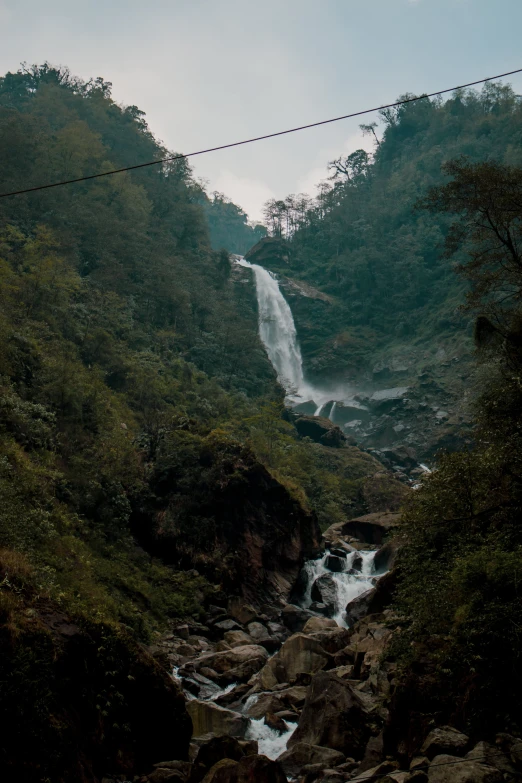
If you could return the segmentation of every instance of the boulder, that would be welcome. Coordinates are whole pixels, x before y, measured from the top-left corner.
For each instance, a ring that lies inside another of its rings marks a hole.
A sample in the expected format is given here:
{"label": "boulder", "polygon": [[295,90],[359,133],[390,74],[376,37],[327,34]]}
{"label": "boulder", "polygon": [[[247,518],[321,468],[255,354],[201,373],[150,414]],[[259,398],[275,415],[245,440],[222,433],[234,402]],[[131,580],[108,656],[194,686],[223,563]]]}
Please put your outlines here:
{"label": "boulder", "polygon": [[315,640],[320,644],[324,651],[332,655],[344,648],[350,643],[352,632],[348,629],[337,626],[333,628],[327,628],[317,631],[310,635],[311,638]]}
{"label": "boulder", "polygon": [[350,536],[367,544],[381,544],[386,536],[398,525],[400,518],[400,514],[389,512],[376,512],[355,518],[344,523],[337,523],[329,528],[323,535],[324,539],[328,541],[336,539],[340,536]]}
{"label": "boulder", "polygon": [[329,609],[331,614],[334,612],[337,598],[337,587],[332,574],[323,574],[314,581],[311,592],[311,596],[312,600],[325,604]]}
{"label": "boulder", "polygon": [[234,596],[229,599],[227,606],[227,613],[240,624],[245,625],[255,620],[257,616],[257,611],[250,605],[244,602],[244,600],[239,597]]}
{"label": "boulder", "polygon": [[441,754],[464,755],[469,745],[469,737],[450,726],[442,726],[431,731],[426,738],[420,750],[421,754],[427,757],[431,760],[436,756]]}
{"label": "boulder", "polygon": [[254,719],[259,719],[263,717],[268,713],[276,713],[291,708],[301,707],[305,701],[307,689],[305,686],[293,686],[293,687],[269,693],[262,693],[256,701],[247,709],[247,714]]}
{"label": "boulder", "polygon": [[288,604],[282,608],[281,618],[284,625],[293,633],[302,631],[307,621],[314,616],[313,612],[307,610],[292,604]]}
{"label": "boulder", "polygon": [[199,748],[193,764],[190,776],[190,783],[200,783],[210,770],[219,762],[225,759],[237,762],[246,754],[240,743],[236,738],[229,736],[211,736],[208,740],[203,742]]}
{"label": "boulder", "polygon": [[343,572],[346,564],[346,556],[343,558],[333,554],[329,554],[325,561],[325,567],[333,572]]}
{"label": "boulder", "polygon": [[311,617],[306,623],[302,631],[306,634],[315,633],[327,629],[336,628],[338,627],[336,621],[332,619],[323,617]]}
{"label": "boulder", "polygon": [[233,783],[287,783],[287,778],[281,766],[278,761],[273,761],[262,755],[249,755],[244,757],[238,762],[237,774],[238,772],[237,780]]}
{"label": "boulder", "polygon": [[503,773],[499,770],[491,766],[474,761],[468,761],[453,755],[441,754],[434,757],[430,765],[428,772],[428,779],[429,783],[503,783],[504,779]]}
{"label": "boulder", "polygon": [[[203,779],[203,783],[237,783],[237,774],[238,762],[228,758],[223,758],[214,765],[212,767],[206,774]],[[193,783],[192,777],[190,783]]]}
{"label": "boulder", "polygon": [[397,761],[386,760],[371,768],[366,770],[360,774],[357,772],[357,778],[362,781],[367,780],[374,780],[378,783],[380,783],[385,775],[398,771],[399,765]]}
{"label": "boulder", "polygon": [[[184,783],[186,776],[183,772],[177,769],[159,767],[154,770],[154,772],[147,776],[147,783]],[[110,781],[106,778],[102,778],[102,783],[113,783],[112,778]]]}
{"label": "boulder", "polygon": [[319,642],[305,634],[293,634],[282,646],[276,655],[271,658],[267,665],[273,672],[278,682],[283,683],[292,682],[302,673],[312,674],[322,669],[328,664],[330,656],[325,651]]}
{"label": "boulder", "polygon": [[220,652],[204,654],[193,662],[195,667],[201,669],[203,667],[212,669],[219,674],[230,673],[236,681],[242,681],[247,680],[254,674],[262,668],[268,658],[268,653],[261,645],[244,645]]}
{"label": "boulder", "polygon": [[230,648],[238,647],[255,644],[254,640],[249,635],[244,632],[240,630],[233,630],[225,633],[224,636],[224,641],[228,644]]}
{"label": "boulder", "polygon": [[374,559],[374,568],[377,573],[383,573],[390,570],[394,567],[400,547],[397,540],[392,540],[384,544],[377,552]]}
{"label": "boulder", "polygon": [[192,719],[194,736],[199,736],[211,732],[218,735],[229,735],[232,737],[244,737],[249,725],[248,717],[219,706],[211,702],[203,702],[195,699],[187,702],[187,711]]}
{"label": "boulder", "polygon": [[257,641],[261,639],[265,639],[270,636],[270,635],[266,627],[262,624],[258,622],[250,622],[247,627],[248,633],[253,639]]}
{"label": "boulder", "polygon": [[264,717],[264,723],[271,729],[275,731],[280,735],[285,734],[288,730],[288,726],[283,718],[279,717],[273,713],[267,712]]}
{"label": "boulder", "polygon": [[308,437],[312,440],[323,445],[336,448],[343,447],[347,441],[346,437],[340,428],[336,425],[332,423],[329,419],[317,416],[304,416],[298,418],[294,423],[298,433],[302,437]]}
{"label": "boulder", "polygon": [[345,755],[341,752],[330,748],[313,745],[304,742],[300,742],[295,744],[277,758],[287,776],[292,777],[296,777],[305,765],[321,765],[319,769],[324,769],[334,767],[345,762]]}
{"label": "boulder", "polygon": [[380,614],[394,601],[397,584],[397,576],[395,571],[390,571],[378,579],[376,586],[364,592],[348,604],[346,608],[346,622],[350,627],[365,616]]}
{"label": "boulder", "polygon": [[493,767],[509,775],[513,775],[516,771],[515,767],[508,756],[498,748],[482,740],[471,750],[466,754],[465,758]]}
{"label": "boulder", "polygon": [[367,743],[362,761],[358,771],[360,773],[376,766],[384,760],[384,749],[383,732],[376,736],[371,736]]}
{"label": "boulder", "polygon": [[346,612],[345,617],[347,625],[351,627],[362,618],[371,614],[370,606],[374,597],[376,588],[371,588],[364,592],[348,603],[346,607]]}
{"label": "boulder", "polygon": [[292,747],[299,742],[305,742],[311,745],[325,746],[348,754],[355,759],[362,759],[370,736],[376,732],[381,722],[373,709],[365,705],[358,692],[347,682],[328,672],[319,672],[312,679],[296,731],[289,740],[288,747]]}

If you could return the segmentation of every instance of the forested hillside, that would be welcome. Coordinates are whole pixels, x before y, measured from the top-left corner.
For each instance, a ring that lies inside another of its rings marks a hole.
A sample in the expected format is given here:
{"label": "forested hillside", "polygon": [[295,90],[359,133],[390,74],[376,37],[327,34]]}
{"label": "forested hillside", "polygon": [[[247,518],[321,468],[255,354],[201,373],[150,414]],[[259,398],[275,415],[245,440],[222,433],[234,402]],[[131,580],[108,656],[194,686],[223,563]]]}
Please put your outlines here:
{"label": "forested hillside", "polygon": [[[150,643],[172,618],[198,618],[209,601],[223,601],[222,587],[234,593],[247,588],[239,579],[248,564],[247,534],[267,537],[265,558],[278,565],[272,548],[293,535],[294,547],[287,559],[295,570],[317,537],[317,518],[324,525],[387,502],[396,507],[405,490],[372,457],[348,446],[333,457],[326,446],[303,439],[284,417],[283,394],[258,336],[255,295],[245,271],[234,266],[223,243],[245,242],[250,231],[243,212],[220,197],[211,200],[197,184],[185,160],[0,201],[0,308],[0,682],[2,723],[8,727],[0,753],[0,769],[10,776],[23,767],[23,780],[75,780],[112,770],[139,769],[171,752],[176,738],[163,727],[176,718],[181,743],[188,742],[186,716],[171,681],[142,654],[135,641]],[[108,83],[98,79],[85,83],[60,70],[42,65],[0,78],[0,191],[5,192],[164,157],[169,153],[153,137],[140,110],[115,103]]]}
{"label": "forested hillside", "polygon": [[283,275],[310,283],[331,297],[329,301],[296,297],[292,304],[308,374],[390,382],[394,378],[412,379],[427,366],[447,376],[454,372],[444,364],[469,355],[471,347],[469,321],[458,312],[467,286],[452,269],[460,259],[447,260],[442,251],[449,221],[443,216],[430,214],[415,206],[429,188],[444,181],[442,163],[465,155],[470,161],[494,160],[518,166],[522,160],[522,101],[509,86],[487,83],[481,91],[457,91],[447,100],[428,98],[381,112],[381,126],[365,126],[366,133],[376,133],[374,154],[360,150],[330,163],[329,179],[322,184],[318,198],[312,201],[304,196],[290,196],[284,201],[267,203],[266,220],[272,236],[286,238],[287,247],[284,253],[265,254],[265,261]]}

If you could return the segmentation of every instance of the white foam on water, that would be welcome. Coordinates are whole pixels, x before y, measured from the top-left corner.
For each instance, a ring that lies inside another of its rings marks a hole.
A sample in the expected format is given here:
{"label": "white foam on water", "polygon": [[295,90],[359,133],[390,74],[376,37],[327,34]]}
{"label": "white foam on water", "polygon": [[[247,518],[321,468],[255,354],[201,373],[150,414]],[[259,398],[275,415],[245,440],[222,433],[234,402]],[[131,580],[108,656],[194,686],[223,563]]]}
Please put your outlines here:
{"label": "white foam on water", "polygon": [[287,743],[297,727],[297,724],[289,724],[289,730],[281,734],[265,724],[263,718],[257,720],[251,719],[249,728],[246,733],[246,739],[255,740],[258,742],[259,754],[264,755],[273,760],[277,759],[287,748]]}
{"label": "white foam on water", "polygon": [[[335,587],[335,603],[332,617],[341,627],[347,627],[345,612],[347,604],[374,586],[375,571],[374,562],[376,551],[363,551],[349,553],[346,558],[343,571],[339,572],[331,572],[325,564],[330,553],[328,549],[321,558],[307,561],[304,565],[304,569],[306,576],[306,587],[302,603],[303,608],[309,608],[313,602],[311,595],[313,585],[317,578],[325,574],[329,574]],[[354,562],[359,555],[362,559],[361,572],[348,573],[352,568]]]}

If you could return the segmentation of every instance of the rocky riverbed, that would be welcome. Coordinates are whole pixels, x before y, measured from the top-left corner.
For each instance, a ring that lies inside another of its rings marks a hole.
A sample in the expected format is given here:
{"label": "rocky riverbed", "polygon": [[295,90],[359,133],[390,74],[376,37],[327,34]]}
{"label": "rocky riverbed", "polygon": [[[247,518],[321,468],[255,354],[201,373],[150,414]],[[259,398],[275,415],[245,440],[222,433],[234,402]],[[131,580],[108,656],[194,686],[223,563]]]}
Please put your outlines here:
{"label": "rocky riverbed", "polygon": [[[405,621],[390,606],[394,596],[397,540],[383,541],[395,529],[396,515],[369,515],[330,528],[323,536],[325,550],[321,557],[305,565],[294,592],[293,603],[278,606],[250,604],[239,598],[208,606],[205,623],[179,622],[149,650],[182,688],[194,730],[187,759],[159,759],[149,774],[138,779],[141,783],[254,783],[282,783],[292,779],[308,783],[341,783],[352,780],[378,780],[387,783],[497,783],[518,779],[522,768],[522,740],[506,735],[477,743],[452,726],[431,725],[412,751],[389,743],[390,708],[397,682],[397,668],[388,646]],[[359,579],[373,579],[351,597],[344,613],[333,616],[327,601],[309,601],[314,587],[327,573],[356,577],[359,560]],[[363,557],[372,564],[371,573],[363,574]]]}

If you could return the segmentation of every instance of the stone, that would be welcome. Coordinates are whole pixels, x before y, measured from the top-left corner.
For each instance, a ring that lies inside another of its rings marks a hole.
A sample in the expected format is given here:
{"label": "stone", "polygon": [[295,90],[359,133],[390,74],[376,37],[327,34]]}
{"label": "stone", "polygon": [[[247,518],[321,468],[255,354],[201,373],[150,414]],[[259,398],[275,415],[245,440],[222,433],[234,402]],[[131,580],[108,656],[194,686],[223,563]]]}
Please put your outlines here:
{"label": "stone", "polygon": [[230,616],[240,624],[245,625],[255,620],[257,616],[257,611],[250,605],[244,602],[244,600],[238,597],[233,597],[228,600],[227,611]]}
{"label": "stone", "polygon": [[322,769],[334,767],[345,762],[345,755],[341,752],[330,748],[313,745],[304,742],[300,742],[295,744],[277,758],[287,776],[296,777],[305,765],[313,765],[320,764]]}
{"label": "stone", "polygon": [[251,636],[240,630],[234,630],[225,632],[224,637],[224,641],[229,645],[229,649],[246,645],[251,645],[255,643]]}
{"label": "stone", "polygon": [[336,621],[330,618],[320,617],[311,617],[306,623],[302,631],[302,632],[306,634],[315,633],[327,629],[333,628],[337,628],[338,626]]}
{"label": "stone", "polygon": [[288,726],[282,718],[277,716],[273,713],[267,712],[264,717],[264,722],[268,727],[277,732],[281,735],[288,731]]}
{"label": "stone", "polygon": [[346,564],[346,557],[342,558],[332,554],[329,554],[325,560],[325,567],[333,572],[343,572]]}
{"label": "stone", "polygon": [[239,740],[239,743],[245,755],[258,755],[258,740]]}
{"label": "stone", "polygon": [[281,618],[284,625],[293,633],[301,632],[309,618],[314,616],[312,612],[301,608],[292,604],[288,604],[282,608]]}
{"label": "stone", "polygon": [[311,595],[312,600],[323,603],[329,608],[329,611],[332,615],[335,609],[337,593],[337,588],[332,574],[327,573],[320,576],[315,580],[312,586]]}
{"label": "stone", "polygon": [[429,783],[503,783],[504,779],[503,773],[499,770],[493,767],[473,761],[464,760],[460,757],[446,754],[438,754],[432,760],[428,772],[428,779]]}
{"label": "stone", "polygon": [[425,756],[415,756],[410,763],[410,768],[409,766],[410,771],[414,771],[420,768],[427,770],[429,766],[429,759]]}
{"label": "stone", "polygon": [[288,747],[292,747],[299,742],[328,747],[348,754],[355,759],[362,759],[370,736],[375,733],[381,722],[374,708],[365,704],[360,695],[351,684],[329,672],[319,672],[312,679],[296,731],[289,740]]}
{"label": "stone", "polygon": [[348,645],[351,639],[351,631],[345,628],[339,627],[336,623],[336,628],[326,628],[308,635],[320,644],[324,651],[333,655]]}
{"label": "stone", "polygon": [[193,722],[193,730],[194,736],[204,735],[210,732],[220,735],[229,735],[232,737],[244,737],[249,725],[248,717],[219,706],[211,702],[205,702],[194,699],[187,702],[186,708]]}
{"label": "stone", "polygon": [[228,758],[223,758],[214,765],[212,767],[206,774],[203,779],[203,783],[237,783],[237,774],[238,762]]}
{"label": "stone", "polygon": [[516,771],[515,767],[508,756],[498,748],[482,740],[471,750],[466,754],[465,758],[474,761],[494,767],[507,774],[514,774]]}
{"label": "stone", "polygon": [[377,552],[374,559],[374,567],[376,573],[383,573],[390,570],[394,567],[400,547],[398,541],[392,540],[393,541],[386,542]]}
{"label": "stone", "polygon": [[360,772],[373,768],[383,761],[384,757],[384,748],[383,735],[382,731],[379,735],[370,737],[366,746],[361,764],[358,770]]}
{"label": "stone", "polygon": [[259,719],[263,717],[268,713],[276,713],[284,709],[296,707],[301,707],[305,702],[307,690],[306,686],[293,686],[295,687],[285,689],[275,692],[261,694],[257,700],[247,709],[247,714],[254,719]]}
{"label": "stone", "polygon": [[316,442],[330,447],[339,448],[344,446],[346,442],[346,437],[340,428],[336,425],[332,423],[329,419],[317,416],[311,416],[303,415],[293,422],[300,437],[307,437]]}
{"label": "stone", "polygon": [[248,634],[255,640],[264,639],[270,635],[266,627],[262,624],[258,622],[252,622],[247,625]]}
{"label": "stone", "polygon": [[236,681],[248,680],[254,674],[261,669],[268,659],[268,653],[264,648],[258,645],[243,645],[221,652],[204,654],[193,662],[196,668],[204,667],[212,669],[219,674],[231,672]]}
{"label": "stone", "polygon": [[426,756],[431,760],[436,756],[441,754],[464,755],[469,745],[469,738],[465,735],[454,728],[449,726],[445,726],[434,729],[429,733],[420,749],[420,753]]}
{"label": "stone", "polygon": [[371,780],[376,780],[376,783],[381,783],[383,777],[389,773],[393,773],[399,769],[399,765],[397,761],[386,760],[373,767],[361,773],[357,772],[357,778],[362,781],[370,779]]}
{"label": "stone", "polygon": [[323,533],[324,539],[328,541],[333,537],[338,538],[342,536],[352,537],[366,544],[382,544],[386,536],[398,525],[400,518],[400,513],[384,512],[376,512],[358,517],[343,523],[337,523]]}
{"label": "stone", "polygon": [[284,683],[293,681],[302,673],[312,674],[322,669],[328,664],[330,657],[325,651],[319,642],[307,635],[301,633],[295,634],[285,641],[280,650],[269,661],[266,666],[270,669],[279,683]]}
{"label": "stone", "polygon": [[346,608],[345,618],[348,625],[350,627],[363,618],[372,615],[381,614],[384,610],[388,608],[395,598],[397,583],[397,576],[395,571],[390,571],[378,579],[376,585],[355,598],[354,600],[349,602]]}
{"label": "stone", "polygon": [[230,619],[228,619],[215,623],[213,627],[218,629],[224,632],[232,630],[241,630],[241,626],[234,620]]}
{"label": "stone", "polygon": [[273,761],[262,755],[249,755],[244,757],[238,762],[237,774],[237,783],[287,783],[287,779],[281,766],[278,761]]}

